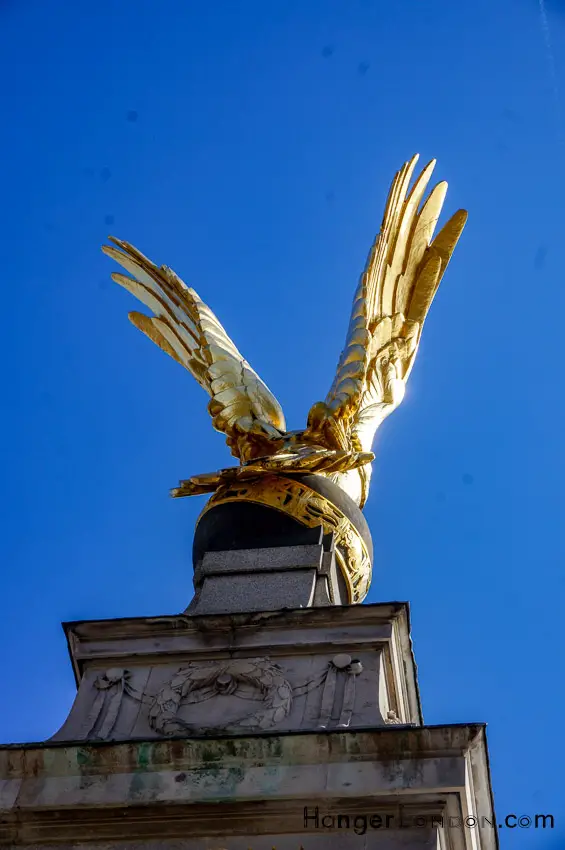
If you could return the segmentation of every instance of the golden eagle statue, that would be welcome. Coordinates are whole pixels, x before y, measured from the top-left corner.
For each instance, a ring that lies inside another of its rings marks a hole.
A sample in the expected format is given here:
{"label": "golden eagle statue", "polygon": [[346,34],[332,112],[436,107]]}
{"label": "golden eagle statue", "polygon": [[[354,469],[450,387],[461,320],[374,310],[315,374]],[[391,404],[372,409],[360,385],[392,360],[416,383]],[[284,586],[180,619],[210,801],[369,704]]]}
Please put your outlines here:
{"label": "golden eagle statue", "polygon": [[430,162],[410,187],[417,154],[399,170],[392,183],[379,233],[372,246],[355,294],[347,337],[334,380],[325,401],[312,405],[305,430],[287,431],[281,405],[238,350],[213,312],[168,266],[157,267],[131,245],[111,237],[112,245],[102,249],[132,276],[115,273],[111,278],[130,292],[152,312],[151,317],[135,311],[128,314],[133,324],[192,374],[210,396],[208,407],[214,428],[225,433],[231,452],[239,461],[239,466],[191,477],[171,492],[174,497],[210,492],[255,480],[282,478],[286,480],[308,473],[331,479],[362,509],[368,495],[374,434],[381,423],[400,403],[413,365],[426,315],[468,216],[460,209],[433,238],[448,186],[439,182],[423,201],[436,161]]}

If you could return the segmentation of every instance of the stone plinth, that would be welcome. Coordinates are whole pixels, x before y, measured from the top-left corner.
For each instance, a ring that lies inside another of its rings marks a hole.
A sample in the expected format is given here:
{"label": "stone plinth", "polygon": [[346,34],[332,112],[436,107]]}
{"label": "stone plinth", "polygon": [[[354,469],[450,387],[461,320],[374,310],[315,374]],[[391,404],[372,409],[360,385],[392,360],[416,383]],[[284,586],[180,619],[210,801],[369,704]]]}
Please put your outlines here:
{"label": "stone plinth", "polygon": [[[337,583],[333,549],[322,542],[274,549],[211,551],[199,559],[196,575],[197,597],[184,615],[77,622],[64,625],[78,691],[66,723],[47,743],[0,747],[0,846],[49,850],[331,850],[496,850],[496,841],[484,727],[480,725],[423,727],[406,603],[336,606]],[[280,605],[276,592],[278,582],[303,608],[254,610],[262,598]],[[239,588],[250,582],[247,612],[241,612],[242,598],[228,592],[233,580]]]}
{"label": "stone plinth", "polygon": [[[110,743],[26,745],[0,748],[0,843],[4,846],[27,845],[37,850],[50,847],[137,850],[247,850],[347,848],[478,850],[496,849],[484,729],[481,725],[432,727],[392,727],[359,731],[343,730],[301,734],[294,733]],[[475,818],[477,826],[465,825],[465,818]]]}
{"label": "stone plinth", "polygon": [[242,614],[145,618],[72,623],[65,626],[79,690],[68,719],[52,741],[152,739],[177,734],[203,735],[227,732],[244,734],[255,731],[312,731],[335,728],[379,727],[388,724],[422,724],[409,631],[408,607],[401,603]]}
{"label": "stone plinth", "polygon": [[195,596],[186,613],[194,615],[217,613],[249,612],[325,606],[336,604],[345,604],[349,601],[343,578],[336,564],[335,551],[331,546],[331,535],[328,548],[324,548],[324,543],[304,545],[269,547],[206,552],[194,571]]}
{"label": "stone plinth", "polygon": [[494,850],[496,845],[484,727],[480,725],[425,727],[422,723],[406,603],[396,603],[189,617],[185,615],[72,623],[64,626],[79,690],[67,721],[48,743],[0,747],[0,846],[64,850],[343,850],[374,847],[383,850]]}

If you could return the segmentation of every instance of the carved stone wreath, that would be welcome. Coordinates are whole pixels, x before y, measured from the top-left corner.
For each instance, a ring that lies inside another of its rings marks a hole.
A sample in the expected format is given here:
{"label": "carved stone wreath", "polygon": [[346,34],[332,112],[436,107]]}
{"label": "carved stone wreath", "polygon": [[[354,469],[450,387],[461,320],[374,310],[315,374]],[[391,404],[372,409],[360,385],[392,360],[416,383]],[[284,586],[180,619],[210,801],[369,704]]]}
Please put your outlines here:
{"label": "carved stone wreath", "polygon": [[[283,674],[279,665],[272,663],[268,657],[191,662],[182,667],[156,694],[148,694],[133,687],[130,670],[113,668],[107,670],[95,679],[94,686],[98,693],[82,725],[80,739],[94,738],[107,741],[114,731],[124,696],[148,706],[148,723],[156,733],[163,735],[196,734],[233,730],[264,730],[276,725],[286,718],[291,710],[294,698],[301,697],[318,688],[322,689],[318,728],[331,727],[333,714],[338,711],[338,727],[345,728],[350,725],[355,701],[355,680],[364,668],[360,661],[340,652],[317,675],[302,684],[292,687]],[[222,695],[235,696],[243,700],[260,700],[261,708],[229,723],[219,725],[209,722],[204,727],[188,723],[178,716],[180,706],[199,703]],[[338,675],[346,676],[340,703],[336,705]],[[395,712],[389,711],[386,723],[401,722],[391,716]]]}
{"label": "carved stone wreath", "polygon": [[[149,723],[156,732],[166,735],[182,733],[198,733],[236,729],[261,730],[269,728],[284,719],[291,711],[293,690],[277,665],[264,658],[217,661],[207,663],[191,662],[177,672],[172,678],[154,697],[149,709]],[[181,705],[199,703],[220,695],[232,695],[251,700],[250,691],[257,693],[262,700],[261,708],[225,725],[202,728],[189,723],[177,716]]]}

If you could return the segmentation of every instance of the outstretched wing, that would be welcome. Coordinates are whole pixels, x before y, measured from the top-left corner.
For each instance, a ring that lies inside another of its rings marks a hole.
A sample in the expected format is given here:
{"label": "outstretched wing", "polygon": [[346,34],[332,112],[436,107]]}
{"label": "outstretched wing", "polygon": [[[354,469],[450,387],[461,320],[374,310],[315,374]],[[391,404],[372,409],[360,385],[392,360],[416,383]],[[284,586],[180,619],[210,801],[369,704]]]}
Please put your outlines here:
{"label": "outstretched wing", "polygon": [[418,158],[416,154],[397,174],[392,184],[379,234],[372,247],[355,295],[346,344],[341,356],[336,376],[326,402],[335,419],[344,421],[351,435],[355,436],[364,451],[369,452],[377,426],[401,401],[406,381],[412,368],[424,321],[441,279],[466,222],[467,213],[459,209],[432,241],[447,189],[445,181],[436,185],[422,205],[425,192],[435,165],[435,160],[428,164],[409,191],[409,185]]}
{"label": "outstretched wing", "polygon": [[242,356],[216,317],[193,289],[188,288],[172,270],[165,266],[159,268],[127,242],[110,238],[116,247],[104,246],[102,251],[121,265],[132,277],[117,273],[112,274],[112,279],[130,292],[153,312],[153,317],[130,311],[129,317],[133,324],[169,355],[187,369],[211,397],[208,408],[215,428],[228,436],[228,442],[238,457],[237,440],[232,440],[235,424],[245,422],[249,431],[257,423],[266,434],[277,436],[286,429],[283,412],[277,400]]}

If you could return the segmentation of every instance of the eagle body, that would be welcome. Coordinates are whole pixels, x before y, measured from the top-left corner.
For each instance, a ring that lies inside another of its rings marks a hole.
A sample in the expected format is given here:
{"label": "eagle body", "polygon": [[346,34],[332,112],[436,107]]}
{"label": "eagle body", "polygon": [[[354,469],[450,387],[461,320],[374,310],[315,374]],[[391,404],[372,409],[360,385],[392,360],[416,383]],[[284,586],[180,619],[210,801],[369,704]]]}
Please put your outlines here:
{"label": "eagle body", "polygon": [[392,183],[379,233],[373,243],[356,290],[345,344],[338,362],[335,378],[326,398],[311,407],[304,430],[288,431],[280,403],[239,351],[212,310],[168,266],[157,266],[130,244],[114,238],[102,250],[129,274],[115,273],[111,277],[146,306],[153,315],[129,312],[131,322],[157,345],[190,372],[210,397],[208,407],[214,429],[222,432],[239,466],[215,473],[192,476],[172,492],[174,496],[211,492],[227,481],[276,474],[288,476],[312,473],[329,477],[362,508],[367,498],[373,457],[372,446],[378,425],[401,403],[420,340],[424,320],[468,216],[460,209],[433,237],[448,185],[439,182],[424,199],[435,161],[429,163],[411,186],[417,155],[400,169]]}

